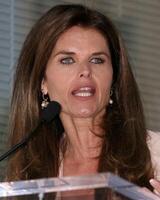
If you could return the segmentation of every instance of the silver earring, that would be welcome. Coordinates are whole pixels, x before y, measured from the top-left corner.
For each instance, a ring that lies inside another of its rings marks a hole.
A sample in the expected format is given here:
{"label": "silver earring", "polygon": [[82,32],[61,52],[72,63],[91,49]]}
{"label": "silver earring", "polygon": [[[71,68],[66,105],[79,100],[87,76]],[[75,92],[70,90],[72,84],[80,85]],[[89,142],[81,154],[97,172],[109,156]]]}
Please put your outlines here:
{"label": "silver earring", "polygon": [[111,88],[110,95],[109,104],[112,105],[113,103],[113,101],[111,97],[113,93],[113,90]]}
{"label": "silver earring", "polygon": [[49,101],[48,97],[49,96],[43,93],[42,94],[42,100],[43,98],[41,105],[42,110],[43,109],[47,107],[49,103],[48,99]]}

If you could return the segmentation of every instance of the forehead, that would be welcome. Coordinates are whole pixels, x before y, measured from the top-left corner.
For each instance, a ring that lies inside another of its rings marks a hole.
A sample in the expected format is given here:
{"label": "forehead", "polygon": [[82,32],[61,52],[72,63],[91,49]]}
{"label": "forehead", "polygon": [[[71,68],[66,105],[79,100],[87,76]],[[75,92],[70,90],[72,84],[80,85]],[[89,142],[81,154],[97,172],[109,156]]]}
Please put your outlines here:
{"label": "forehead", "polygon": [[73,27],[67,30],[63,33],[62,33],[57,41],[54,49],[53,50],[53,51],[57,51],[57,50],[70,47],[75,48],[83,49],[84,48],[91,48],[96,50],[99,48],[106,50],[108,49],[107,40],[99,31],[93,28],[86,28],[78,26],[73,26]]}

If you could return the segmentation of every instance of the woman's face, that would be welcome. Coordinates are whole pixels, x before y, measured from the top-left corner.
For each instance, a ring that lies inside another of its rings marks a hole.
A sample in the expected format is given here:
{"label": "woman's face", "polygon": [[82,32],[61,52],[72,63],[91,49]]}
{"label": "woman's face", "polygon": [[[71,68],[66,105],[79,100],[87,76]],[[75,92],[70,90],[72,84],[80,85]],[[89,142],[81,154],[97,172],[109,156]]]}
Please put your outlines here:
{"label": "woman's face", "polygon": [[42,82],[42,90],[46,93],[48,93],[51,100],[57,101],[61,104],[62,108],[62,112],[69,115],[73,117],[87,118],[94,117],[101,113],[105,112],[105,108],[109,101],[113,73],[110,54],[107,42],[103,36],[97,30],[88,28],[83,28],[78,26],[74,26],[68,30],[60,36],[57,42],[50,58],[47,65],[45,76]]}

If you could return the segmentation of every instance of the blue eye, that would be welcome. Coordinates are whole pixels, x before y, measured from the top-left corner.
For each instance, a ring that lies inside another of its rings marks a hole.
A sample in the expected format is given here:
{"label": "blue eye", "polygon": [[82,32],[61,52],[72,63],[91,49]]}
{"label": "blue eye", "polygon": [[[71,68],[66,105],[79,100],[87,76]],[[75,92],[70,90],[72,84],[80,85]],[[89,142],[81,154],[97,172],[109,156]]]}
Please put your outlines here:
{"label": "blue eye", "polygon": [[59,61],[63,64],[68,64],[66,65],[73,64],[75,62],[72,57],[67,57],[62,59]]}
{"label": "blue eye", "polygon": [[104,59],[100,58],[92,58],[90,61],[91,63],[96,64],[103,64],[104,63]]}

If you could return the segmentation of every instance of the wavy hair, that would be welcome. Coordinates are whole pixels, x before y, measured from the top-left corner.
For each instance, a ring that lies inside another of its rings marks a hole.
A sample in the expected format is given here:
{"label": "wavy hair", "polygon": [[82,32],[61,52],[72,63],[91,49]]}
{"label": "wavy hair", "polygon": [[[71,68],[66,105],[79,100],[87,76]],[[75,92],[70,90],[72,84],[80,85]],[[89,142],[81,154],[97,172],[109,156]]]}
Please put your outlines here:
{"label": "wavy hair", "polygon": [[[103,35],[108,43],[113,67],[113,81],[112,85],[113,93],[112,97],[114,102],[112,106],[106,106],[106,114],[103,119],[102,126],[106,133],[104,137],[102,151],[99,160],[99,172],[110,171],[136,184],[150,188],[149,184],[149,180],[153,175],[150,153],[147,144],[147,133],[144,120],[143,110],[138,89],[128,59],[126,50],[120,35],[109,18],[97,11],[86,7],[82,5],[72,4],[59,5],[52,8],[38,20],[28,35],[24,43],[18,62],[15,75],[15,80],[11,105],[10,120],[10,146],[14,145],[23,138],[37,125],[41,111],[41,82],[44,76],[46,66],[56,43],[62,33],[74,26],[80,26],[95,29]],[[55,131],[54,121],[49,127],[43,126],[36,137],[29,142],[27,146],[15,154],[10,160],[8,164],[8,169],[7,180],[20,180],[47,177],[53,177],[58,176],[58,172],[60,161],[59,152],[61,137]]]}

